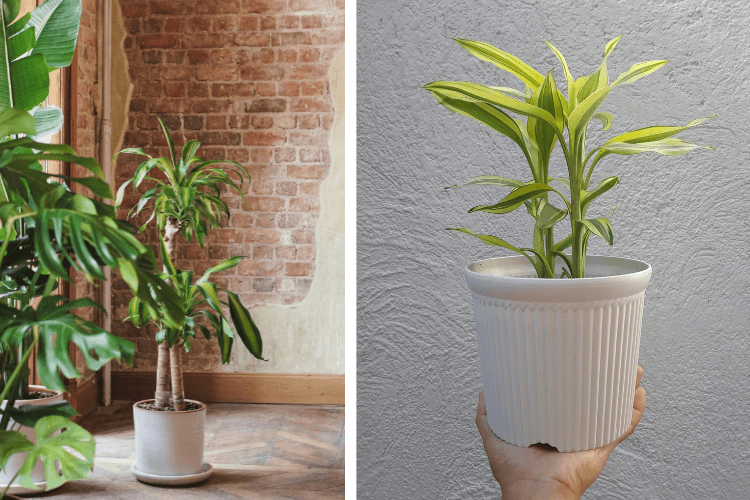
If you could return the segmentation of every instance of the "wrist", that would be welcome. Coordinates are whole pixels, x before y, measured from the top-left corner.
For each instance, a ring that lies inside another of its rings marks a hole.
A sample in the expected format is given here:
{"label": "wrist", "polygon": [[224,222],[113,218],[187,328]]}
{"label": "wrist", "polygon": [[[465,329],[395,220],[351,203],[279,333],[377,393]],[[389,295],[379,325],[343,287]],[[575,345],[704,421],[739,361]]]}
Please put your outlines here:
{"label": "wrist", "polygon": [[520,480],[507,485],[501,485],[502,497],[503,500],[580,500],[582,495],[574,491],[569,487],[560,482],[554,481],[549,482],[532,480]]}

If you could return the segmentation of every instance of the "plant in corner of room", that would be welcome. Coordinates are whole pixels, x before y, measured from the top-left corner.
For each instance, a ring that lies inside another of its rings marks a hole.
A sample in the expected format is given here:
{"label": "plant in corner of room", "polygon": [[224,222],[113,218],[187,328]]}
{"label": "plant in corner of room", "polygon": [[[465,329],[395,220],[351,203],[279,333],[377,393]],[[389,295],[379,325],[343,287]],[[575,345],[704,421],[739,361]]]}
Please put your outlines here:
{"label": "plant in corner of room", "polygon": [[[150,311],[168,311],[163,320],[171,325],[182,321],[179,298],[167,284],[149,272],[157,265],[151,249],[137,241],[129,224],[116,220],[112,206],[70,191],[66,182],[84,186],[103,199],[113,199],[96,160],[77,156],[70,146],[43,143],[42,137],[54,135],[63,125],[62,111],[54,106],[40,107],[49,94],[49,71],[69,65],[75,48],[81,11],[81,0],[50,0],[16,20],[20,12],[20,0],[0,0],[0,19],[3,29],[1,57],[5,58],[0,76],[0,400],[4,405],[0,412],[0,475],[8,484],[0,484],[0,499],[11,490],[37,491],[42,482],[48,491],[70,480],[86,477],[93,463],[94,445],[93,436],[67,418],[77,413],[67,402],[14,407],[16,402],[28,398],[29,377],[28,358],[37,347],[36,367],[43,385],[51,390],[66,391],[60,372],[67,378],[81,377],[67,349],[71,341],[81,349],[87,367],[95,371],[112,358],[132,363],[133,347],[131,342],[112,336],[95,324],[70,312],[81,307],[101,307],[87,297],[70,302],[66,297],[54,294],[58,279],[70,281],[70,267],[83,272],[88,280],[103,279],[102,266],[129,269],[131,289],[145,300]],[[88,169],[94,176],[79,178],[43,172],[44,161],[70,162]]]}
{"label": "plant in corner of room", "polygon": [[[210,472],[203,463],[203,427],[205,419],[205,405],[194,403],[197,407],[189,408],[185,399],[182,371],[182,349],[189,353],[192,341],[199,332],[209,341],[212,329],[219,343],[223,363],[229,363],[233,340],[237,335],[250,353],[262,360],[262,341],[260,333],[248,311],[240,302],[238,295],[211,282],[211,275],[237,266],[244,257],[232,257],[210,268],[196,281],[192,270],[179,270],[173,263],[178,234],[189,242],[194,235],[202,248],[209,230],[221,228],[223,215],[230,219],[229,207],[221,198],[222,187],[232,188],[244,199],[241,187],[249,172],[236,161],[204,160],[196,155],[201,143],[194,140],[187,141],[177,156],[171,134],[161,118],[157,118],[165,135],[169,152],[169,157],[153,158],[139,148],[128,148],[119,152],[149,156],[135,170],[134,176],[119,188],[116,199],[117,208],[122,202],[127,186],[132,183],[134,191],[145,181],[153,186],[142,194],[139,201],[128,213],[133,217],[144,211],[151,211],[148,220],[140,227],[142,232],[154,218],[159,236],[164,273],[160,276],[169,281],[181,298],[184,321],[175,326],[165,324],[147,308],[138,296],[130,301],[128,319],[141,328],[150,322],[157,326],[156,340],[158,344],[157,383],[153,408],[145,401],[134,404],[138,469],[132,469],[138,479],[159,484],[163,477],[188,476],[186,483],[203,480]],[[162,438],[163,443],[154,443],[149,437],[152,427],[164,425],[161,436],[174,435],[175,439]],[[158,410],[169,410],[176,417],[186,412],[184,419],[160,418]],[[148,175],[153,168],[160,170],[167,182]],[[222,310],[222,305],[228,306],[234,331]],[[181,426],[189,425],[196,431],[187,436]],[[167,373],[168,364],[170,368],[172,386],[169,392]],[[221,301],[219,290],[226,292],[227,302]],[[229,174],[238,175],[240,186],[231,178]],[[155,451],[146,448],[161,447]]]}
{"label": "plant in corner of room", "polygon": [[[620,182],[616,176],[605,178],[598,185],[591,183],[595,168],[605,157],[652,152],[669,156],[680,155],[702,147],[673,137],[678,133],[705,122],[708,118],[694,120],[683,126],[651,126],[619,134],[587,150],[591,121],[597,119],[606,132],[615,120],[610,113],[598,110],[613,89],[634,82],[666,65],[665,59],[634,64],[610,83],[606,61],[622,37],[617,37],[605,45],[603,61],[592,74],[574,79],[561,52],[547,42],[561,64],[567,85],[567,99],[557,87],[551,71],[543,75],[516,57],[485,43],[463,39],[454,40],[471,54],[521,79],[524,90],[465,82],[436,81],[423,86],[447,109],[474,119],[516,142],[531,171],[531,179],[521,181],[492,175],[473,178],[463,185],[492,185],[512,188],[510,193],[495,204],[474,206],[469,212],[505,214],[524,206],[534,220],[532,248],[518,247],[498,237],[474,232],[465,228],[450,228],[477,237],[487,244],[502,247],[523,255],[482,260],[468,265],[463,272],[472,293],[482,375],[490,427],[502,440],[525,447],[537,442],[548,443],[562,451],[577,451],[597,448],[620,437],[630,423],[645,291],[652,272],[649,264],[635,260],[602,256],[587,256],[588,241],[592,233],[613,245],[613,227],[607,216],[590,217],[587,212],[592,203]],[[559,142],[568,176],[552,177],[549,170],[552,151]],[[568,218],[570,233],[563,238],[555,239],[554,226]],[[525,122],[510,113],[527,117]]]}
{"label": "plant in corner of room", "polygon": [[[668,60],[656,60],[635,64],[610,83],[607,68],[607,58],[620,40],[619,36],[606,44],[603,61],[594,73],[574,79],[561,52],[550,43],[545,41],[561,62],[567,84],[567,99],[557,87],[551,71],[543,75],[514,56],[483,42],[460,39],[454,40],[470,53],[482,60],[490,62],[520,79],[525,86],[523,91],[508,87],[486,86],[468,82],[437,81],[423,86],[444,106],[454,112],[473,118],[510,139],[518,145],[531,171],[532,178],[526,181],[512,180],[492,174],[474,178],[462,185],[493,185],[513,188],[511,192],[495,204],[474,206],[469,212],[479,211],[492,214],[505,214],[524,206],[535,221],[532,248],[519,248],[496,236],[477,234],[465,228],[451,228],[477,237],[487,244],[502,247],[524,255],[533,265],[539,278],[555,278],[555,259],[560,258],[564,262],[561,277],[584,278],[588,238],[593,234],[604,239],[609,245],[613,245],[613,228],[607,216],[588,218],[587,211],[592,202],[619,183],[618,176],[608,177],[594,187],[590,183],[595,168],[601,160],[611,155],[632,155],[649,152],[670,156],[685,154],[697,148],[706,148],[672,137],[680,132],[700,124],[712,117],[693,120],[684,126],[651,126],[617,135],[586,151],[590,123],[594,118],[601,122],[603,132],[613,124],[613,114],[598,110],[613,89],[621,85],[632,83],[662,67]],[[558,142],[566,160],[567,177],[550,177],[549,170],[551,153]],[[567,218],[570,222],[570,234],[557,242],[554,236],[554,226]],[[554,206],[549,198],[550,193],[556,194],[563,205]],[[507,111],[528,117],[526,122],[510,116]],[[563,253],[571,246],[571,255]]]}

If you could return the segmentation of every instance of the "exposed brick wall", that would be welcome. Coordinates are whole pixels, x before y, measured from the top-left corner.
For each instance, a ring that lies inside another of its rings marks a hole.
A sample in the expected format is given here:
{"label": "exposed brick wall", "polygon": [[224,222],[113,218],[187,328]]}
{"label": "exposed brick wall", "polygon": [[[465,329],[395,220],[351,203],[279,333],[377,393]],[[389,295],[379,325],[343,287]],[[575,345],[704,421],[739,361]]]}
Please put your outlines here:
{"label": "exposed brick wall", "polygon": [[[247,207],[241,207],[240,198],[229,192],[226,196],[233,213],[230,225],[208,237],[204,247],[180,242],[175,264],[198,273],[232,255],[246,256],[238,268],[225,272],[218,282],[237,293],[248,308],[264,304],[294,304],[306,297],[315,271],[315,227],[320,209],[319,188],[329,169],[328,132],[334,119],[327,74],[331,61],[344,44],[344,0],[120,0],[127,36],[124,43],[133,89],[123,147],[143,147],[147,152],[161,156],[168,155],[155,115],[161,116],[170,127],[177,147],[192,138],[202,142],[200,157],[238,161],[249,170],[253,185],[245,187]],[[120,336],[137,338],[136,369],[153,369],[156,362],[152,332],[141,331],[121,322],[126,313],[129,294],[120,280],[115,283],[113,330]],[[187,370],[211,370],[219,363],[217,344],[198,341],[187,358]],[[116,179],[117,186],[132,176],[139,159],[123,156],[118,159]],[[140,236],[155,247],[158,240],[153,229]],[[138,198],[130,195],[125,201],[121,217]]]}

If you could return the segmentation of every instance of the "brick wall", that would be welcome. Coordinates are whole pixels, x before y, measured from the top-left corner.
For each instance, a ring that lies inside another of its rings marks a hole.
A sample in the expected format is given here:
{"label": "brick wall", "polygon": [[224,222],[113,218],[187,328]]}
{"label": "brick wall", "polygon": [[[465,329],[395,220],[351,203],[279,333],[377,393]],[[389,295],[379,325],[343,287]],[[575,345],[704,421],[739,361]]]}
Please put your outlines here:
{"label": "brick wall", "polygon": [[[124,44],[133,89],[123,147],[142,147],[151,154],[168,155],[155,115],[161,116],[172,131],[177,148],[191,138],[203,143],[199,155],[205,158],[235,160],[247,167],[253,184],[245,189],[247,207],[242,207],[238,196],[226,194],[233,213],[230,225],[209,237],[203,247],[181,243],[176,260],[178,267],[200,272],[234,254],[247,257],[238,267],[219,276],[219,283],[238,293],[247,308],[265,304],[294,304],[306,297],[315,271],[315,227],[320,208],[319,187],[329,170],[328,133],[334,117],[327,76],[330,63],[344,43],[344,0],[172,0],[166,1],[120,0],[127,33]],[[155,349],[152,332],[141,331],[121,322],[126,313],[129,294],[121,280],[115,283],[113,332],[137,341],[136,369],[154,369]],[[218,362],[218,345],[196,341],[187,361],[187,370],[212,370]],[[122,156],[118,161],[115,180],[118,185],[131,177],[139,160]],[[147,230],[141,237],[154,246],[158,240],[154,230]],[[130,196],[123,204],[129,208],[137,198]]]}

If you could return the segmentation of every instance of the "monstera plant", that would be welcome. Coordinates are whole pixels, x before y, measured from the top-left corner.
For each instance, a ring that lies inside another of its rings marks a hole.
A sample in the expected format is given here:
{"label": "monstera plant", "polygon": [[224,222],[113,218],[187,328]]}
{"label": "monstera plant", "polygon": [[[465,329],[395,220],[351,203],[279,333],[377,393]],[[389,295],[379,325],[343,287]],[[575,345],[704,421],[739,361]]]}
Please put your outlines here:
{"label": "monstera plant", "polygon": [[[39,458],[44,465],[47,490],[69,480],[85,477],[93,464],[94,443],[90,434],[67,419],[76,412],[67,402],[40,406],[14,406],[16,400],[27,399],[29,380],[28,360],[36,348],[36,369],[46,389],[66,391],[61,375],[69,378],[80,377],[67,348],[71,342],[79,347],[88,369],[96,370],[111,359],[132,363],[133,344],[108,333],[94,323],[75,315],[77,308],[101,307],[88,297],[72,301],[56,293],[59,280],[71,281],[70,269],[81,272],[89,282],[104,279],[103,267],[118,268],[132,291],[144,301],[144,307],[169,325],[180,325],[184,318],[177,293],[154,273],[157,262],[150,248],[136,240],[133,227],[117,219],[113,207],[102,200],[114,198],[95,159],[78,156],[70,146],[43,143],[43,139],[62,129],[63,113],[55,106],[41,106],[49,94],[49,72],[69,65],[76,45],[82,0],[49,0],[30,13],[20,17],[20,0],[0,0],[0,23],[2,27],[0,77],[0,399],[5,405],[0,411],[0,468],[11,480],[0,488],[1,498],[16,479],[29,490],[38,489],[31,475]],[[87,169],[92,175],[78,178],[45,172],[42,166],[47,161],[69,162]],[[19,469],[7,471],[9,461],[22,452],[29,452]],[[71,192],[74,183],[86,187],[100,200]]]}

